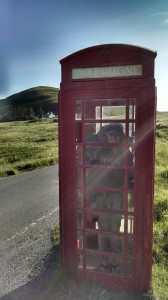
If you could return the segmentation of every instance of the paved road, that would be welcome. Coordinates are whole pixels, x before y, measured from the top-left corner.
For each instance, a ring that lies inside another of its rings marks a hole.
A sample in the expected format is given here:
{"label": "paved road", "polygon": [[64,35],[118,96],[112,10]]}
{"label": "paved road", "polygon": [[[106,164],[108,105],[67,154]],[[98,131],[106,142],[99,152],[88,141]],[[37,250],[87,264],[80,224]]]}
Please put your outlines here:
{"label": "paved road", "polygon": [[0,243],[6,240],[22,230],[45,215],[52,212],[58,205],[58,168],[59,167],[55,166],[45,168],[26,173],[16,176],[14,176],[0,180]]}
{"label": "paved road", "polygon": [[58,222],[58,166],[53,166],[29,172],[24,174],[3,179],[0,180],[0,265],[0,297],[8,293],[29,281],[34,274],[39,272],[52,247],[50,237],[51,231]]}

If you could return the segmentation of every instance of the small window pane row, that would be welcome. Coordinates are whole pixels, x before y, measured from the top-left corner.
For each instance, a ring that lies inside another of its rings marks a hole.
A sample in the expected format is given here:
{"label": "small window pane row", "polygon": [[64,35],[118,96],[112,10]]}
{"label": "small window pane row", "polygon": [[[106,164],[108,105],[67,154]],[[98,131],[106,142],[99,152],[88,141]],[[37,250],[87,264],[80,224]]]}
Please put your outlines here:
{"label": "small window pane row", "polygon": [[77,189],[77,207],[81,209],[84,205],[84,196],[85,198],[85,205],[87,208],[102,209],[118,211],[122,211],[126,210],[129,212],[134,212],[134,193],[114,192],[110,191],[90,190],[85,190]]}
{"label": "small window pane row", "polygon": [[[82,148],[84,148],[80,145],[76,145],[76,162],[77,166],[88,165],[90,166],[95,165],[103,165],[117,167],[124,167],[128,166],[129,167],[133,167],[135,163],[135,160],[134,153],[131,147],[129,147],[129,150],[124,147],[116,148],[118,147],[110,146],[85,146],[84,149],[84,154],[82,154]],[[82,156],[84,156],[84,160],[83,162]]]}
{"label": "small window pane row", "polygon": [[125,98],[121,98],[119,99],[111,99],[91,100],[85,100],[84,103],[84,119],[87,120],[102,119],[100,120],[113,119],[126,119],[126,100]]}
{"label": "small window pane row", "polygon": [[[93,119],[100,120],[98,119],[104,120],[109,119],[113,120],[120,119],[126,119],[126,101],[125,97],[120,99],[107,99],[95,100],[97,99],[91,100],[84,100],[84,119],[87,120],[95,120]],[[129,119],[135,119],[135,107],[136,99],[130,97],[129,102]],[[81,120],[82,118],[82,101],[80,100],[76,100],[76,110],[75,119],[77,120]]]}
{"label": "small window pane row", "polygon": [[[91,271],[93,271],[110,274],[114,276],[126,276],[130,278],[134,277],[134,261],[131,259],[124,260],[123,258],[113,257],[96,254],[88,253],[86,253],[86,270]],[[82,252],[78,252],[78,269],[83,269],[84,261]]]}
{"label": "small window pane row", "polygon": [[83,168],[78,167],[77,170],[77,188],[86,187],[93,188],[97,188],[118,189],[126,189],[130,190],[134,189],[134,175],[133,169],[128,169],[128,172],[124,169],[103,168],[94,168],[96,167],[90,168],[84,168],[85,172],[83,175]]}
{"label": "small window pane row", "polygon": [[[110,232],[117,233],[124,233],[126,230],[127,234],[133,234],[134,232],[134,216],[131,215],[127,216],[127,217],[121,214],[115,214],[109,213],[111,214],[105,213],[93,212],[89,212],[85,214],[85,228],[87,229]],[[82,230],[83,226],[83,212],[78,210],[77,215],[77,228]],[[127,220],[127,224],[126,226],[127,228],[125,229],[126,220]]]}
{"label": "small window pane row", "polygon": [[[85,249],[90,250],[94,250],[102,252],[118,254],[119,255],[124,255],[132,257],[134,254],[134,247],[133,238],[123,237],[114,235],[104,234],[100,233],[102,234],[88,233],[88,232],[84,234],[85,238]],[[83,242],[83,232],[78,230],[77,235],[77,249],[83,249],[84,247]],[[126,244],[124,244],[125,242],[126,240]]]}
{"label": "small window pane row", "polygon": [[[135,142],[135,123],[129,123],[128,132],[127,134],[126,131],[126,123],[110,122],[112,123],[100,123],[96,122],[98,123],[85,123],[84,126],[84,139],[85,143],[90,143],[109,144],[107,143],[118,145],[118,146],[123,144],[127,141],[131,144]],[[129,136],[128,137],[128,138],[125,137]]]}

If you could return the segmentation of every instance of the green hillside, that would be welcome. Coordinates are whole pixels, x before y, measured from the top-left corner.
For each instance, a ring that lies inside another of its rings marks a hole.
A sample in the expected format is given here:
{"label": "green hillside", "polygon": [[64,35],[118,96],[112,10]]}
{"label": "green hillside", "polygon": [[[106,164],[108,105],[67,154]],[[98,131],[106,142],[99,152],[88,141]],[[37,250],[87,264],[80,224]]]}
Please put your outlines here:
{"label": "green hillside", "polygon": [[34,111],[36,112],[39,108],[44,112],[42,113],[47,113],[52,111],[53,113],[58,114],[58,93],[59,89],[57,88],[41,86],[39,87],[35,87],[18,93],[10,96],[5,99],[0,101],[0,114],[1,118],[7,116],[7,114],[12,113],[16,110],[23,108],[30,109],[30,108]]}

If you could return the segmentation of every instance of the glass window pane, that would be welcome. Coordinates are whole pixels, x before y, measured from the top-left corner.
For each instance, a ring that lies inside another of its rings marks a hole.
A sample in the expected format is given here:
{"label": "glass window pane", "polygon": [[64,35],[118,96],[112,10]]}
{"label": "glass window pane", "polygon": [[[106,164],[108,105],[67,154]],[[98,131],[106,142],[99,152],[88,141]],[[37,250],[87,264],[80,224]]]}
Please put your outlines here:
{"label": "glass window pane", "polygon": [[122,119],[126,119],[126,110],[125,106],[102,106],[102,119],[108,119],[115,120]]}
{"label": "glass window pane", "polygon": [[135,163],[134,153],[132,147],[130,146],[128,151],[127,158],[127,164],[129,167],[133,167]]}
{"label": "glass window pane", "polygon": [[85,123],[84,126],[84,138],[85,142],[90,143],[96,143],[99,141],[97,140],[98,138],[97,134],[100,129],[100,123]]}
{"label": "glass window pane", "polygon": [[85,146],[85,164],[90,165],[109,165],[118,167],[123,166],[125,166],[125,148],[120,146],[113,146],[109,145],[107,146]]}
{"label": "glass window pane", "polygon": [[110,144],[119,145],[125,143],[125,123],[114,123],[116,122],[110,123],[100,123],[96,122],[98,123],[85,123],[84,131],[85,141],[85,142],[89,143],[93,143]]}
{"label": "glass window pane", "polygon": [[126,119],[125,99],[124,98],[122,99],[106,99],[92,100],[94,99],[89,100],[85,100],[84,105],[84,116],[85,120],[104,119],[117,120],[122,119]]}
{"label": "glass window pane", "polygon": [[96,120],[101,119],[102,113],[102,108],[100,106],[96,106]]}
{"label": "glass window pane", "polygon": [[82,249],[83,247],[83,235],[81,231],[78,231],[77,234],[77,248],[80,249],[78,248]]}
{"label": "glass window pane", "polygon": [[82,163],[82,146],[78,145],[76,147],[76,157],[77,165],[81,165]]}
{"label": "glass window pane", "polygon": [[135,123],[129,123],[129,143],[132,143],[130,144],[135,143]]}
{"label": "glass window pane", "polygon": [[130,98],[129,101],[129,119],[131,119],[135,120],[136,108],[135,104],[136,106],[136,99],[134,98]]}
{"label": "glass window pane", "polygon": [[101,256],[97,254],[86,253],[86,268],[89,270],[105,273],[108,273],[117,276],[122,276],[124,273],[124,264],[123,259],[119,258],[110,257],[106,256]]}
{"label": "glass window pane", "polygon": [[108,208],[112,210],[119,211],[123,211],[124,209],[124,193],[118,192],[108,192]]}
{"label": "glass window pane", "polygon": [[129,190],[133,190],[134,188],[134,169],[132,168],[133,169],[129,169],[128,172],[128,188]]}
{"label": "glass window pane", "polygon": [[125,170],[116,169],[118,170],[116,170],[108,168],[87,168],[85,173],[86,179],[86,185],[87,187],[106,188],[116,188],[123,189],[125,185]]}
{"label": "glass window pane", "polygon": [[76,143],[81,143],[82,141],[82,122],[76,122]]}
{"label": "glass window pane", "polygon": [[[86,213],[86,219],[90,220],[91,224],[95,225],[94,226],[94,229],[96,230],[112,232],[118,233],[116,232],[123,233],[124,231],[124,224],[125,220],[123,215],[119,214],[113,214],[94,212],[96,213]],[[87,227],[89,230],[90,228],[90,223],[89,225],[86,221]]]}
{"label": "glass window pane", "polygon": [[82,104],[81,100],[76,100],[76,107],[75,120],[81,120],[82,118]]}
{"label": "glass window pane", "polygon": [[95,146],[86,146],[84,147],[85,149],[85,165],[98,164],[99,164],[99,160],[96,159],[97,147]]}
{"label": "glass window pane", "polygon": [[87,120],[92,120],[96,119],[98,111],[96,109],[96,101],[92,99],[90,100],[85,100],[84,103],[84,119]]}
{"label": "glass window pane", "polygon": [[112,210],[119,211],[123,211],[124,209],[124,193],[120,192],[102,191],[92,190],[90,190],[86,192],[87,202],[87,206],[91,208],[100,209]]}
{"label": "glass window pane", "polygon": [[83,213],[81,211],[77,211],[77,228],[83,228]]}
{"label": "glass window pane", "polygon": [[77,192],[77,206],[78,208],[82,208],[83,206],[83,190],[78,189]]}
{"label": "glass window pane", "polygon": [[127,231],[128,234],[133,234],[134,230],[134,216],[128,216]]}
{"label": "glass window pane", "polygon": [[78,167],[76,168],[77,170],[77,187],[82,187],[82,169]]}
{"label": "glass window pane", "polygon": [[111,236],[110,241],[110,252],[118,254],[124,254],[124,238],[122,237]]}
{"label": "glass window pane", "polygon": [[134,212],[134,194],[132,193],[128,193],[128,212]]}
{"label": "glass window pane", "polygon": [[127,275],[128,277],[132,277],[133,275],[133,261],[131,260],[127,260]]}
{"label": "glass window pane", "polygon": [[127,255],[132,256],[133,256],[133,239],[129,238],[127,240]]}
{"label": "glass window pane", "polygon": [[123,254],[124,252],[124,247],[123,238],[111,236],[112,235],[99,234],[98,237],[98,250],[102,252],[107,252],[119,254]]}
{"label": "glass window pane", "polygon": [[77,253],[77,265],[78,269],[83,269],[83,255],[79,250]]}
{"label": "glass window pane", "polygon": [[97,250],[103,252],[120,254],[124,254],[124,239],[123,237],[119,237],[113,236],[106,234],[98,234],[96,235],[92,233],[87,233],[86,236],[86,249],[92,249]]}
{"label": "glass window pane", "polygon": [[98,250],[98,235],[93,233],[86,233],[86,239],[85,241],[86,249]]}

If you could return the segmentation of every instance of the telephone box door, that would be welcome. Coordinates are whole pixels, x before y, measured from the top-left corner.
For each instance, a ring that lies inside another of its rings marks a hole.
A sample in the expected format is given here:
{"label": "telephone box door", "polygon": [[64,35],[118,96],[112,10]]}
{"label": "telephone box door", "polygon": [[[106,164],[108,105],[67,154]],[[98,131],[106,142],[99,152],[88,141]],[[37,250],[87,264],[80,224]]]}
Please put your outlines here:
{"label": "telephone box door", "polygon": [[[141,180],[142,171],[145,167],[143,160],[144,146],[150,146],[148,141],[150,133],[146,133],[146,142],[142,146],[138,145],[139,140],[138,135],[142,136],[141,128],[137,128],[136,120],[140,111],[137,102],[143,102],[139,95],[132,97],[128,94],[124,97],[117,96],[113,90],[110,97],[99,100],[97,96],[91,99],[76,100],[75,123],[76,121],[76,198],[77,220],[77,266],[78,270],[83,270],[88,273],[96,271],[99,275],[104,273],[113,276],[113,281],[126,279],[131,284],[135,283],[135,279],[140,281],[138,285],[142,284],[143,278],[149,277],[151,262],[148,255],[151,251],[150,230],[147,225],[145,231],[147,245],[144,245],[144,238],[142,233],[145,223],[143,219],[146,196],[138,193],[142,188],[145,194],[149,196],[149,192],[146,187],[146,182]],[[145,261],[145,254],[147,265],[142,267],[142,261]],[[143,253],[143,246],[146,246],[146,253]],[[138,214],[142,215],[140,222]],[[150,217],[150,210],[146,212]],[[146,179],[150,182],[150,178]]]}

